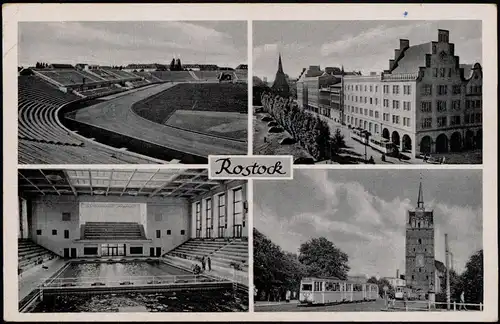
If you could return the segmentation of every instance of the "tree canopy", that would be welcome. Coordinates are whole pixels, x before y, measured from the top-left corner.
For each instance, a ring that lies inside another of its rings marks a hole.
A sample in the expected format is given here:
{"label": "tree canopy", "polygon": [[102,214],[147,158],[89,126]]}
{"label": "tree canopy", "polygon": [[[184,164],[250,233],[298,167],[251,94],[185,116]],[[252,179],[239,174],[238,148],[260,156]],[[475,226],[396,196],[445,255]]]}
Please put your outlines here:
{"label": "tree canopy", "polygon": [[318,277],[335,277],[343,280],[347,279],[347,274],[349,270],[347,254],[338,249],[332,242],[323,237],[318,238],[314,238],[304,243],[300,246],[299,261],[307,267],[309,276]]}
{"label": "tree canopy", "polygon": [[[317,276],[336,277],[346,278],[349,267],[347,265],[347,255],[338,249],[330,242],[324,238],[315,239],[303,244],[299,255],[284,251],[256,229],[254,229],[254,284],[258,294],[257,298],[266,300],[283,298],[287,290],[298,292],[300,287],[300,282],[303,277]],[[321,265],[325,267],[332,267],[332,269],[320,269]],[[328,251],[322,250],[329,247],[332,248]],[[341,260],[334,260],[338,257]]]}
{"label": "tree canopy", "polygon": [[386,292],[388,297],[390,298],[394,298],[395,296],[395,292],[394,288],[387,279],[383,278],[377,279],[376,278],[372,276],[367,281],[367,283],[372,283],[377,284],[380,297],[384,297],[384,287],[387,286],[388,288],[387,292]]}
{"label": "tree canopy", "polygon": [[468,262],[467,262],[465,271],[461,274],[461,284],[464,291],[465,298],[466,302],[471,303],[476,303],[483,302],[484,269],[483,264],[483,250],[481,249],[471,256]]}
{"label": "tree canopy", "polygon": [[299,108],[292,98],[286,98],[267,92],[263,92],[261,99],[262,104],[265,111],[274,117],[279,124],[292,135],[295,140],[317,160],[324,160],[330,156],[329,148],[330,136],[330,130],[327,122],[319,117],[309,113]]}
{"label": "tree canopy", "polygon": [[[481,249],[472,255],[466,264],[464,272],[458,275],[454,270],[449,270],[450,278],[450,300],[460,302],[460,295],[464,292],[465,303],[478,304],[484,302],[483,295],[484,280],[483,255],[483,250]],[[441,292],[436,295],[436,301],[441,302],[446,302],[446,274],[441,282]]]}

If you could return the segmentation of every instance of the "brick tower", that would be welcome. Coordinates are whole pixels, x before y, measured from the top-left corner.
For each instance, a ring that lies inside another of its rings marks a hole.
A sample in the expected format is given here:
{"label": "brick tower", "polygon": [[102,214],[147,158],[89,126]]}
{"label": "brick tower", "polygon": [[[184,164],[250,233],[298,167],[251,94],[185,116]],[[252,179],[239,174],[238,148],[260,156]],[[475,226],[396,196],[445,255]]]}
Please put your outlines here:
{"label": "brick tower", "polygon": [[406,227],[406,285],[414,291],[419,298],[424,298],[429,292],[435,290],[435,262],[434,239],[434,234],[433,211],[425,209],[424,205],[422,189],[422,183],[420,183],[419,188],[417,206],[414,210],[408,212]]}

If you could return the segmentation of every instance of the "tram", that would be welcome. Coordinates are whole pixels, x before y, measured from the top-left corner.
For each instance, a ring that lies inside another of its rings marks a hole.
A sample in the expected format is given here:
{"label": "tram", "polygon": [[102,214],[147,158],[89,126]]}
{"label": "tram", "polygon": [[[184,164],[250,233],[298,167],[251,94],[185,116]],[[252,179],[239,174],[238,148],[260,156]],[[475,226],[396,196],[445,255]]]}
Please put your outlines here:
{"label": "tram", "polygon": [[395,289],[394,298],[397,300],[402,300],[405,298],[404,297],[405,292],[408,300],[412,300],[416,298],[416,296],[413,290],[412,289],[405,286],[396,286]]}
{"label": "tram", "polygon": [[400,300],[402,300],[403,299],[405,287],[401,286],[397,286],[399,287],[395,287],[395,294],[394,298]]}
{"label": "tram", "polygon": [[366,134],[365,136],[366,131],[364,129],[357,127],[359,128],[355,128],[351,129],[351,138],[363,144],[368,144],[367,141]]}
{"label": "tram", "polygon": [[387,155],[390,155],[397,152],[397,148],[395,144],[391,142],[387,139],[379,136],[374,135],[372,136],[368,136],[368,140],[366,135],[367,131],[359,127],[351,129],[351,138],[361,143],[369,146],[378,151]]}
{"label": "tram", "polygon": [[382,137],[376,136],[374,136],[369,138],[369,146],[377,150],[378,151],[383,153],[387,155],[390,155],[397,152],[397,149],[395,144],[389,141],[389,140]]}
{"label": "tram", "polygon": [[300,304],[313,305],[322,305],[326,304],[363,301],[371,301],[379,298],[378,286],[376,284],[368,283],[358,283],[332,278],[302,278],[301,283],[299,297]]}

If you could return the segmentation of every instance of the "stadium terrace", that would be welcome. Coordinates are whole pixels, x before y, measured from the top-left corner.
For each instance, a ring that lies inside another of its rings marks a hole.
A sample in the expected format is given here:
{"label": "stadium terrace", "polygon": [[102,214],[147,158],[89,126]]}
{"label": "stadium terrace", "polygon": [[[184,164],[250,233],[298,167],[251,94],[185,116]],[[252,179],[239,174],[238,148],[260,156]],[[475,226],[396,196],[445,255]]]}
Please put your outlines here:
{"label": "stadium terrace", "polygon": [[[81,164],[92,163],[117,164],[138,163],[142,164],[161,163],[205,163],[209,154],[246,154],[247,96],[247,65],[240,65],[234,69],[227,69],[208,64],[192,64],[183,66],[178,57],[169,64],[132,64],[125,66],[103,66],[80,63],[75,65],[37,62],[34,67],[18,67],[19,163],[24,164]],[[150,104],[139,116],[132,107],[146,101]],[[164,103],[168,104],[168,115],[162,121],[157,118],[158,111],[164,110]],[[195,121],[203,117],[206,122],[200,127]],[[180,96],[175,99],[168,95],[171,91]],[[167,102],[163,98],[169,97]]]}

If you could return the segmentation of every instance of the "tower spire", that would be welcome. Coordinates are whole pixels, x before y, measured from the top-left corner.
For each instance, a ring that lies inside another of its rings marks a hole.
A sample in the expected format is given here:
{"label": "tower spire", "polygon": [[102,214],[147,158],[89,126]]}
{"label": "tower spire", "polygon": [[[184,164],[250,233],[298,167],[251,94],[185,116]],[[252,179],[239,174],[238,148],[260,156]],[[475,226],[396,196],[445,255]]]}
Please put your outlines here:
{"label": "tower spire", "polygon": [[282,63],[281,54],[280,52],[279,55],[279,59],[278,68],[278,72],[282,72],[283,73]]}
{"label": "tower spire", "polygon": [[424,204],[422,190],[422,182],[420,182],[419,187],[418,197],[417,206],[419,208],[424,208]]}

